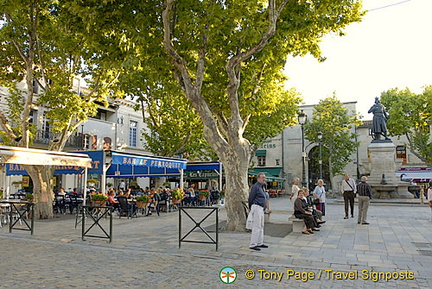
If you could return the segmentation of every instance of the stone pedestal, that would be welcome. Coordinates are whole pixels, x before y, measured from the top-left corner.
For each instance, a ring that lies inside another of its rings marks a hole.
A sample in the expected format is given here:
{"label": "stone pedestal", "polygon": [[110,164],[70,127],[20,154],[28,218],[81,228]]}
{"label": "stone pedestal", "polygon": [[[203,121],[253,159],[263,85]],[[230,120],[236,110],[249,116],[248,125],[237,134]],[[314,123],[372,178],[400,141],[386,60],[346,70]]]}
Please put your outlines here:
{"label": "stone pedestal", "polygon": [[391,142],[372,142],[369,146],[371,172],[368,178],[368,182],[371,186],[374,193],[373,198],[380,198],[384,199],[393,198],[413,198],[413,195],[408,190],[409,183],[400,181],[395,173],[399,168],[396,163],[396,154],[395,145]]}

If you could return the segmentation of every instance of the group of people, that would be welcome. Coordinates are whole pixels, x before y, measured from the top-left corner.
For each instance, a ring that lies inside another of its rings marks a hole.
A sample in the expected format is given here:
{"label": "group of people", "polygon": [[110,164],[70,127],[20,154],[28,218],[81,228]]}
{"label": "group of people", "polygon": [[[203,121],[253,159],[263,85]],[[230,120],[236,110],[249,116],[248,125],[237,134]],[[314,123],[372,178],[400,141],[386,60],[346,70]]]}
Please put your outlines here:
{"label": "group of people", "polygon": [[[323,180],[319,179],[312,193],[306,188],[299,188],[300,179],[296,178],[293,184],[290,199],[293,205],[294,213],[295,218],[304,219],[304,226],[302,233],[308,235],[314,234],[324,224],[326,193]],[[264,248],[268,248],[268,245],[264,244],[264,211],[272,212],[269,209],[269,195],[265,189],[265,183],[266,177],[264,173],[257,174],[257,181],[251,188],[248,200],[248,204],[250,211],[247,219],[246,228],[252,231],[249,248],[258,251]],[[361,183],[356,184],[354,180],[346,173],[342,185],[342,190],[345,206],[345,219],[348,219],[350,207],[351,217],[354,218],[354,198],[358,193],[358,224],[368,225],[367,218],[367,212],[369,205],[369,201],[372,196],[372,191],[371,186],[366,182],[368,177],[362,176]],[[431,215],[432,213],[432,198],[431,200]]]}
{"label": "group of people", "polygon": [[[306,188],[299,189],[299,179],[295,179],[290,198],[294,205],[294,214],[295,216],[304,220],[305,226],[302,232],[309,235],[314,233],[314,231],[319,231],[321,224],[325,223],[322,218],[325,214],[325,195],[324,182],[320,179],[311,196]],[[266,177],[264,173],[259,173],[257,176],[257,181],[251,188],[248,200],[249,214],[247,219],[246,228],[251,230],[251,240],[249,248],[256,251],[260,251],[263,248],[268,248],[268,245],[264,244],[264,212],[272,213],[269,207],[269,195],[265,189],[265,183]]]}
{"label": "group of people", "polygon": [[358,185],[348,174],[345,174],[343,182],[341,187],[344,200],[344,206],[345,214],[344,219],[348,219],[349,213],[350,212],[351,217],[354,218],[354,200],[357,194],[358,198],[358,215],[357,224],[368,225],[370,224],[367,221],[367,214],[370,201],[372,197],[372,190],[371,186],[367,182],[367,176],[361,176],[361,181]]}
{"label": "group of people", "polygon": [[118,198],[123,197],[127,199],[133,199],[140,195],[145,194],[149,196],[149,201],[147,204],[148,210],[146,210],[146,216],[152,215],[151,208],[156,212],[159,217],[160,214],[162,201],[167,201],[170,195],[171,195],[171,191],[167,188],[162,188],[155,189],[157,188],[150,188],[152,189],[147,188],[143,191],[142,188],[138,194],[132,194],[132,190],[127,188],[125,192],[122,188],[119,188],[118,192],[113,188],[108,189],[108,200],[109,204],[115,208],[119,208],[119,203]]}
{"label": "group of people", "polygon": [[300,180],[296,178],[292,187],[292,191],[290,197],[291,202],[293,203],[294,213],[294,217],[304,220],[305,225],[302,231],[302,233],[307,235],[314,234],[314,231],[319,231],[321,224],[325,223],[322,218],[325,214],[325,206],[326,196],[323,179],[318,179],[317,185],[311,195],[307,188],[300,188],[299,185]]}

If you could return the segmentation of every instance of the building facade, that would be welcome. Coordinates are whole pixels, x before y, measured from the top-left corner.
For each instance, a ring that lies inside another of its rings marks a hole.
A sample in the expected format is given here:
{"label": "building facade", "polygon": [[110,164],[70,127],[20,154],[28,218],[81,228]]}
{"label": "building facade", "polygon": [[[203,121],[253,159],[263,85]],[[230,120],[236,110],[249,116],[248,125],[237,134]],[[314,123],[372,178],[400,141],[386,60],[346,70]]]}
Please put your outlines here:
{"label": "building facade", "polygon": [[[66,144],[64,151],[71,152],[77,152],[93,150],[118,150],[131,153],[152,154],[144,149],[141,135],[147,128],[143,122],[141,111],[135,111],[134,106],[137,104],[132,101],[124,99],[110,100],[107,108],[101,104],[96,115],[88,118],[88,121],[82,123],[76,132],[71,135]],[[46,149],[50,141],[56,138],[56,134],[53,133],[49,119],[47,117],[48,108],[34,104],[31,111],[30,121],[35,125],[36,131],[32,146],[33,148]],[[66,190],[80,187],[81,181],[81,175],[63,175],[55,177],[55,188],[64,187]],[[0,86],[0,109],[6,112],[8,109],[6,99],[8,92],[6,88]],[[83,83],[78,79],[74,80],[74,89],[78,94],[82,93],[86,93],[86,88],[80,85]],[[140,178],[136,180],[141,187],[149,186],[149,182],[148,178]],[[35,96],[35,103],[37,103],[37,97],[40,90],[35,82],[33,89]],[[114,185],[127,180],[117,179],[106,180]],[[11,183],[21,181],[22,176],[11,176]],[[26,90],[26,85],[23,83],[19,85],[19,89]],[[89,177],[97,179],[98,175]],[[5,180],[3,175],[0,180]]]}

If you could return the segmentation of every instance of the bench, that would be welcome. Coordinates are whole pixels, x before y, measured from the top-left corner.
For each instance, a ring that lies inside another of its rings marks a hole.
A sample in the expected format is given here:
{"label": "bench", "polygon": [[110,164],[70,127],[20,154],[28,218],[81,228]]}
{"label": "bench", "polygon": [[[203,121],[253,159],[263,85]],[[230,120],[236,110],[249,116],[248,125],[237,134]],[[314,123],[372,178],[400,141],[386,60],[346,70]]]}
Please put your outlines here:
{"label": "bench", "polygon": [[293,231],[292,232],[300,233],[302,232],[305,225],[305,224],[303,219],[298,219],[293,215],[288,218],[288,221],[292,223],[293,227]]}

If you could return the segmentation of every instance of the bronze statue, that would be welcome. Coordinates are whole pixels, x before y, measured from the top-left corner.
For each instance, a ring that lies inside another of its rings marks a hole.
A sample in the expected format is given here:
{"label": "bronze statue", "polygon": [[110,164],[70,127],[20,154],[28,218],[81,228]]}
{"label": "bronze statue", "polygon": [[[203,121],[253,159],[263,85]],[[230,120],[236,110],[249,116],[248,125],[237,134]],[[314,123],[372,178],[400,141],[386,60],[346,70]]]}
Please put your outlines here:
{"label": "bronze statue", "polygon": [[373,113],[373,117],[372,138],[375,140],[379,141],[382,134],[383,135],[385,140],[390,140],[387,136],[387,130],[386,123],[389,116],[384,107],[380,102],[379,98],[377,96],[375,99],[375,104],[369,109],[368,113]]}

